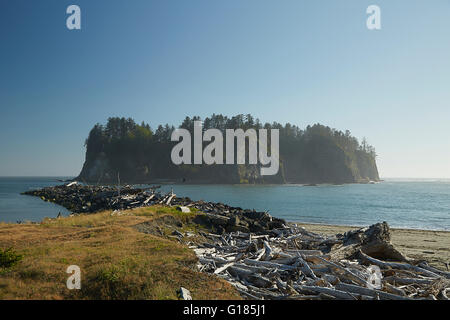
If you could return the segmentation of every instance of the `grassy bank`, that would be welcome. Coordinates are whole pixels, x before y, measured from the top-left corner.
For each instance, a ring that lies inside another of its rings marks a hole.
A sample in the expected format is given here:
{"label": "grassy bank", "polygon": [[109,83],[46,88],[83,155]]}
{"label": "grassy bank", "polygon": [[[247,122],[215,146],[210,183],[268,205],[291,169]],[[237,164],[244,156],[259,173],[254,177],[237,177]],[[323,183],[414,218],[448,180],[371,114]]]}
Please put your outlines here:
{"label": "grassy bank", "polygon": [[[229,284],[216,277],[196,271],[195,267],[197,259],[192,250],[170,235],[175,229],[196,232],[199,226],[191,222],[197,213],[182,213],[172,208],[154,206],[116,213],[109,211],[93,214],[46,220],[39,224],[0,224],[0,252],[9,248],[22,257],[15,266],[0,266],[0,299],[177,299],[176,290],[182,286],[191,291],[193,299],[239,299],[239,295]],[[65,284],[69,275],[65,272],[69,265],[78,265],[81,270],[81,290],[68,290]],[[191,240],[195,241],[196,235]]]}

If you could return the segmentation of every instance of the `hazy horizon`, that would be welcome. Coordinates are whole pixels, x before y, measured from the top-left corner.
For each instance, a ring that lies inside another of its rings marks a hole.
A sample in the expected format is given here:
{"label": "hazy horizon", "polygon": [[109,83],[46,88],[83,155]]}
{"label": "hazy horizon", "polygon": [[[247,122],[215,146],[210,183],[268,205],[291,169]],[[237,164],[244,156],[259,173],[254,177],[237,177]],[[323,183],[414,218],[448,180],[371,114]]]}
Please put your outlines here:
{"label": "hazy horizon", "polygon": [[[77,174],[75,175],[53,175],[49,176],[43,175],[44,176],[36,175],[4,175],[0,176],[0,178],[75,178],[79,175]],[[448,177],[380,177],[381,180],[392,180],[396,179],[413,180],[450,180],[450,178]],[[186,184],[190,184],[188,183],[183,183]]]}

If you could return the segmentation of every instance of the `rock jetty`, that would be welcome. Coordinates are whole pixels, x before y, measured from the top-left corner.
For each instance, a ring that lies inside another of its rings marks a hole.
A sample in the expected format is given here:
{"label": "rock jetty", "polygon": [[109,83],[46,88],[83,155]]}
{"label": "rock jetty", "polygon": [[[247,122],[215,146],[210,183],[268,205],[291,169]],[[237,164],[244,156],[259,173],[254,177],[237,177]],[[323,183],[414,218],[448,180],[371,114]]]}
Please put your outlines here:
{"label": "rock jetty", "polygon": [[262,212],[234,207],[221,203],[207,202],[202,200],[194,201],[187,197],[178,197],[172,192],[165,194],[158,192],[159,186],[154,186],[147,188],[134,188],[130,186],[126,186],[119,188],[112,186],[94,186],[79,184],[73,181],[72,183],[28,191],[22,194],[39,197],[43,200],[51,202],[62,206],[75,214],[84,213],[93,213],[105,210],[124,210],[154,205],[158,204],[194,208],[206,214],[197,217],[199,223],[208,225],[213,231],[220,234],[226,232],[238,231],[245,232],[261,232],[281,227],[287,223],[282,219],[275,218],[266,212]]}

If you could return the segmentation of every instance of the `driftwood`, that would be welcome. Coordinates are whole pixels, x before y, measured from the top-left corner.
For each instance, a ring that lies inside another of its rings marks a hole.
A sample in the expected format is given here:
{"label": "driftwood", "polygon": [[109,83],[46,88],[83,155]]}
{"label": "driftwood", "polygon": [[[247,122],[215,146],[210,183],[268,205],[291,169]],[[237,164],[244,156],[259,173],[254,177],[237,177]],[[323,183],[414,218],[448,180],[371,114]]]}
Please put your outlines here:
{"label": "driftwood", "polygon": [[332,258],[337,260],[351,258],[355,256],[361,251],[368,255],[376,258],[380,257],[387,259],[398,261],[408,262],[410,260],[396,249],[394,247],[391,243],[390,230],[387,222],[375,224],[376,227],[363,228],[347,232],[344,236],[341,247],[333,251]]}
{"label": "driftwood", "polygon": [[[429,299],[447,300],[450,294],[450,281],[447,280],[449,273],[431,267],[423,262],[416,265],[394,248],[390,242],[389,228],[385,222],[344,234],[329,237],[309,232],[294,225],[285,226],[259,233],[235,231],[220,235],[201,233],[209,241],[192,246],[199,259],[198,267],[205,272],[213,273],[229,282],[246,299],[327,300],[331,299],[348,300],[396,300]],[[223,224],[228,223],[224,218],[211,215],[211,219]],[[377,286],[373,285],[373,276],[379,277]]]}
{"label": "driftwood", "polygon": [[335,286],[338,290],[340,290],[357,294],[369,296],[375,298],[383,298],[389,300],[410,300],[409,298],[401,296],[378,290],[376,290],[360,286],[353,285],[351,284],[340,283]]}
{"label": "driftwood", "polygon": [[[199,270],[213,274],[224,279],[236,287],[243,297],[249,299],[306,299],[310,300],[325,299],[437,299],[448,300],[450,293],[450,272],[436,269],[423,262],[417,264],[411,261],[394,247],[390,241],[390,232],[388,224],[384,222],[345,233],[329,236],[311,232],[294,224],[289,225],[284,220],[272,217],[266,212],[259,212],[212,202],[199,201],[178,197],[172,192],[164,195],[155,191],[159,186],[141,189],[133,188],[129,186],[121,186],[119,195],[115,187],[91,186],[75,183],[24,192],[25,194],[37,196],[46,201],[51,201],[64,206],[73,213],[89,213],[107,210],[113,211],[111,215],[120,215],[121,210],[161,204],[178,207],[187,212],[187,208],[195,208],[203,213],[192,221],[207,227],[212,233],[198,232],[206,241],[193,245],[188,233],[174,232],[174,238],[189,245],[199,258],[198,263]],[[380,287],[375,289],[371,283],[375,275],[383,278],[378,280]],[[373,274],[373,265],[381,269],[381,275]]]}
{"label": "driftwood", "polygon": [[415,271],[415,272],[423,274],[430,277],[439,278],[439,275],[428,270],[415,266],[406,263],[388,262],[381,261],[377,259],[371,257],[367,255],[362,252],[359,252],[360,255],[362,259],[378,266],[384,268],[407,270]]}
{"label": "driftwood", "polygon": [[433,272],[433,273],[441,275],[448,279],[450,279],[450,272],[446,272],[435,268],[430,266],[425,262],[422,262],[418,264],[418,266],[426,270]]}
{"label": "driftwood", "polygon": [[177,291],[178,297],[182,300],[192,300],[191,294],[190,294],[189,290],[186,289],[182,287]]}

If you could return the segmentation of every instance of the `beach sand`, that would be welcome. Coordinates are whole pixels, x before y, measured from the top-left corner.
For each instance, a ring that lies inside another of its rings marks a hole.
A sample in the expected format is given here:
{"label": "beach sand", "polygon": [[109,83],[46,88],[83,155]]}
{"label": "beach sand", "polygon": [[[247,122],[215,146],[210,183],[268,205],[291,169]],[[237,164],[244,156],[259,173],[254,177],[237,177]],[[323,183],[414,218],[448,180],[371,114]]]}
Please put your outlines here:
{"label": "beach sand", "polygon": [[[450,231],[437,231],[406,229],[397,229],[391,228],[391,241],[397,249],[410,258],[420,260],[425,260],[431,265],[445,271],[449,271],[450,265],[450,235]],[[297,223],[297,225],[301,226],[310,231],[318,233],[329,234],[345,233],[347,231],[354,229],[358,229],[359,227],[311,224]]]}

